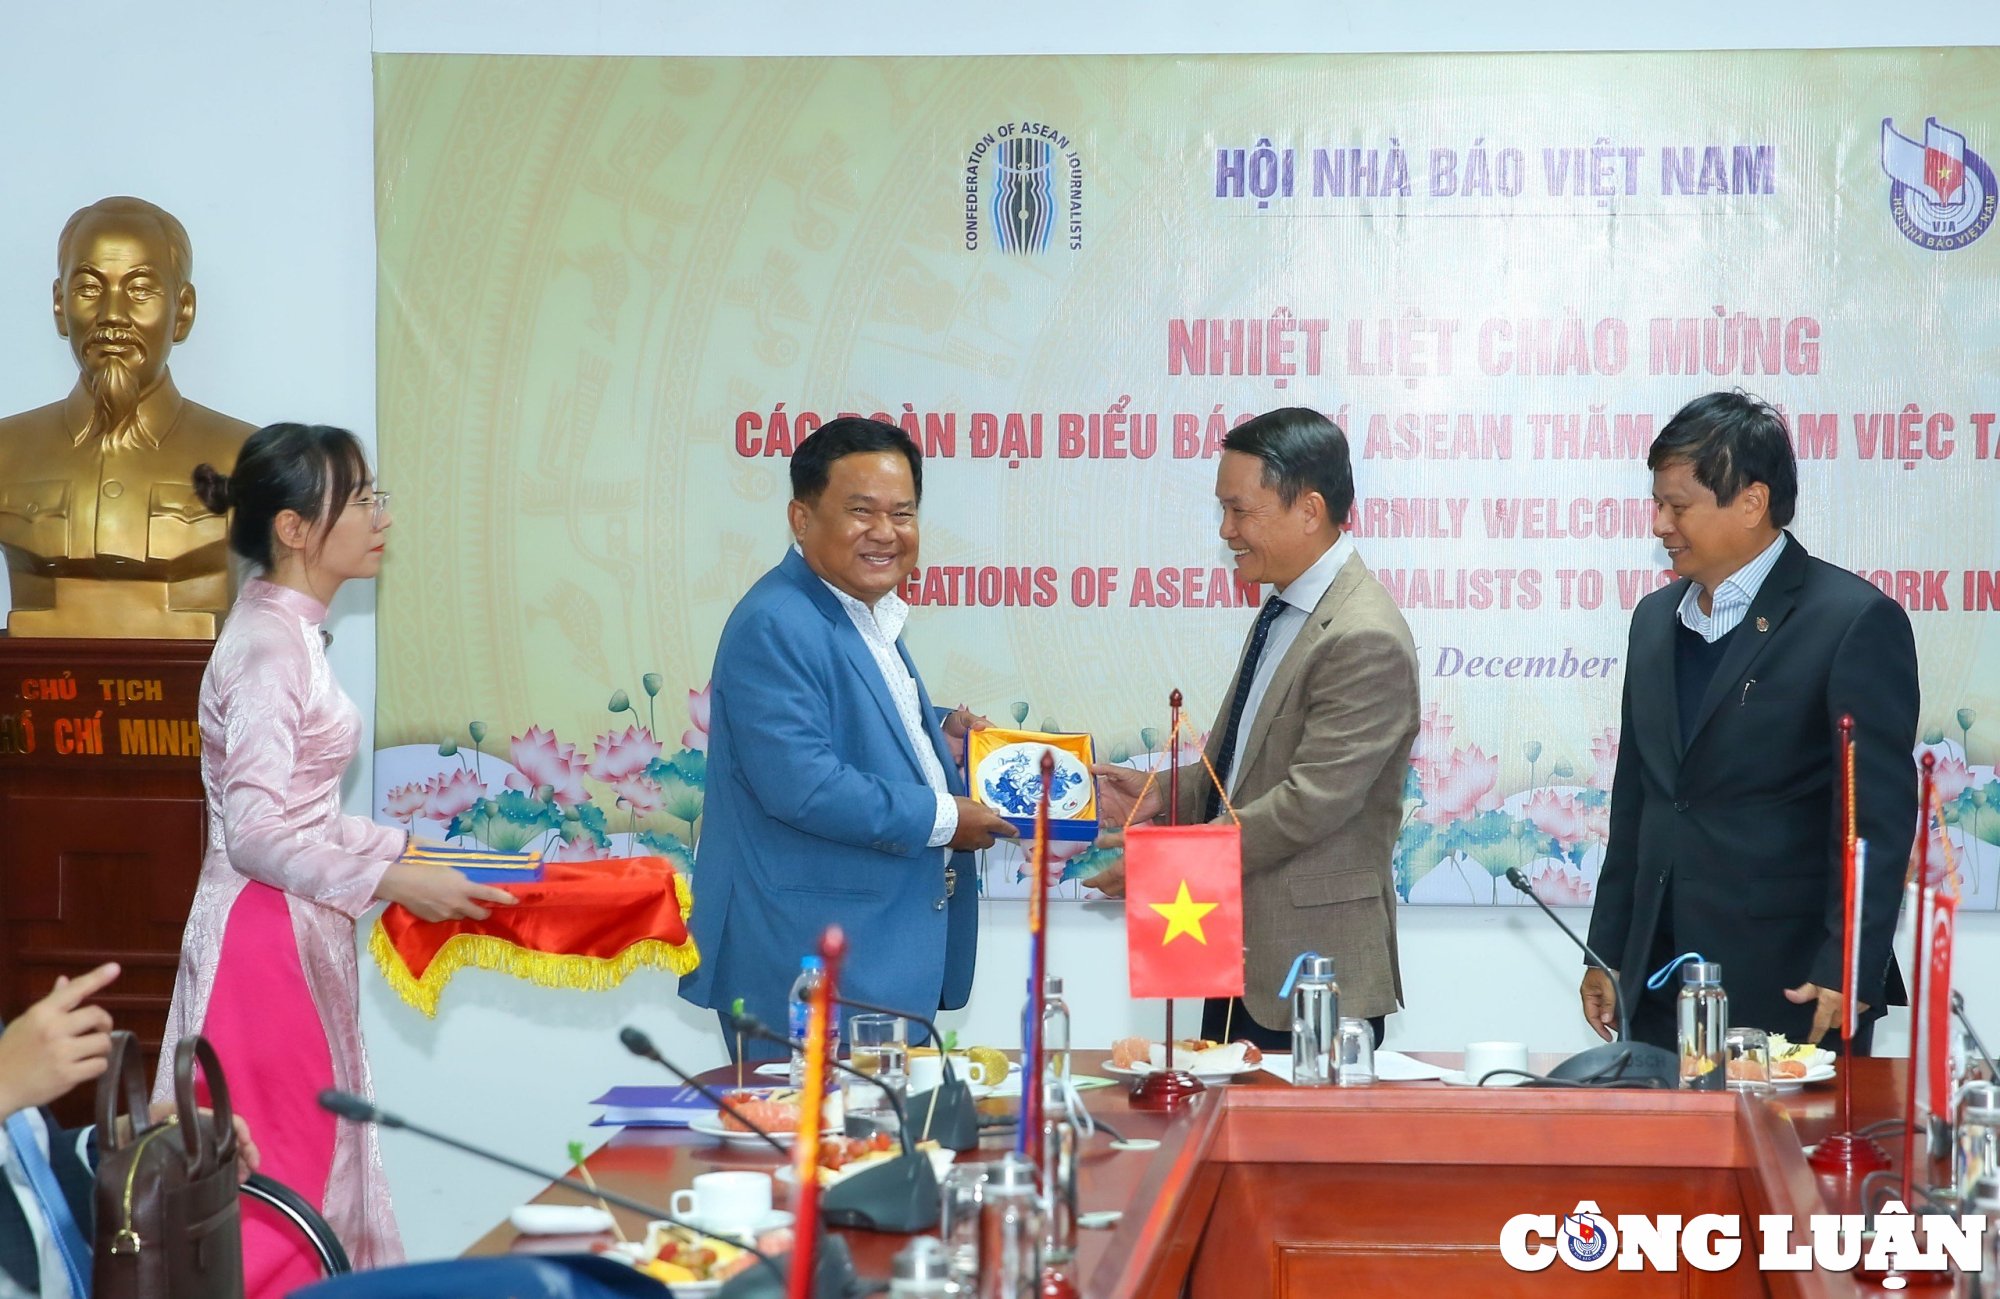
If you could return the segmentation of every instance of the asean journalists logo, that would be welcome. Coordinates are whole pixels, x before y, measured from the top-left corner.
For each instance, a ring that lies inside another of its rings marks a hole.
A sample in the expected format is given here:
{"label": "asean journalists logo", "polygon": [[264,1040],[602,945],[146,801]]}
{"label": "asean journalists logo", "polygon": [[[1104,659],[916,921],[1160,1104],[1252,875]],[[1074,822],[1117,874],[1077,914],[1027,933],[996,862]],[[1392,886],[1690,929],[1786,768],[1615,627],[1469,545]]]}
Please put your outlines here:
{"label": "asean journalists logo", "polygon": [[982,134],[969,149],[963,170],[964,246],[969,252],[978,250],[984,237],[1004,253],[1041,254],[1058,240],[1072,252],[1082,249],[1084,232],[1084,168],[1072,136],[1049,124],[1031,121],[1006,122]]}
{"label": "asean journalists logo", "polygon": [[1905,137],[1894,129],[1891,118],[1882,120],[1881,164],[1890,181],[1890,211],[1897,228],[1906,238],[1926,249],[1949,252],[1964,248],[1984,234],[1993,221],[2000,201],[1993,172],[1984,160],[1968,146],[1964,135],[1927,117],[1922,142]]}

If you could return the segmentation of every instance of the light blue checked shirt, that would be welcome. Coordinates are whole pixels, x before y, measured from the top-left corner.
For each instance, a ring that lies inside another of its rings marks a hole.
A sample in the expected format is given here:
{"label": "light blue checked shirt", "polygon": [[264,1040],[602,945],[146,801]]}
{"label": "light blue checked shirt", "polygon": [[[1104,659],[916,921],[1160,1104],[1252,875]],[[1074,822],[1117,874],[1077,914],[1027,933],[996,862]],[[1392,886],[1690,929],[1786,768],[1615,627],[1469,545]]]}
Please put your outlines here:
{"label": "light blue checked shirt", "polygon": [[1702,637],[1705,642],[1713,643],[1735,629],[1743,620],[1786,544],[1787,536],[1781,531],[1776,540],[1748,564],[1720,583],[1712,593],[1711,612],[1704,614],[1700,606],[1701,586],[1692,583],[1678,608],[1678,616],[1682,624]]}

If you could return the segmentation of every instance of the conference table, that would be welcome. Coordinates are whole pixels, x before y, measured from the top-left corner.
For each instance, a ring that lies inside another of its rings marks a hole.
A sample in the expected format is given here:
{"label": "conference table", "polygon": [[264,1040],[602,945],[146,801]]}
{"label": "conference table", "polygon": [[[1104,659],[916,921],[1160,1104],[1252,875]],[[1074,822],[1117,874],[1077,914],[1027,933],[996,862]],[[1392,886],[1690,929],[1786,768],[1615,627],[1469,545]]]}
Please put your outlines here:
{"label": "conference table", "polygon": [[[1795,1215],[1801,1241],[1809,1214],[1861,1211],[1859,1179],[1816,1175],[1803,1150],[1839,1127],[1835,1085],[1815,1085],[1763,1099],[1735,1093],[1452,1087],[1436,1082],[1385,1082],[1362,1088],[1297,1088],[1267,1072],[1216,1085],[1172,1115],[1134,1110],[1125,1084],[1084,1092],[1086,1105],[1126,1137],[1158,1140],[1157,1149],[1118,1152],[1102,1134],[1084,1143],[1079,1163],[1079,1210],[1123,1212],[1113,1229],[1082,1231],[1070,1275],[1088,1299],[1246,1299],[1355,1294],[1442,1294],[1466,1287],[1483,1296],[1575,1295],[1834,1296],[1876,1293],[1881,1280],[1833,1272],[1758,1272],[1756,1222],[1762,1214]],[[1735,1214],[1742,1225],[1743,1257],[1726,1271],[1577,1271],[1559,1261],[1543,1272],[1516,1271],[1500,1255],[1501,1226],[1518,1213],[1566,1215],[1587,1199],[1606,1216]],[[587,1159],[598,1184],[661,1205],[699,1173],[722,1168],[774,1169],[778,1156],[723,1145],[685,1130],[627,1128]],[[1853,1062],[1855,1126],[1900,1117],[1906,1061],[1866,1058]],[[844,1231],[862,1276],[885,1277],[904,1236]],[[524,1239],[503,1222],[467,1252],[590,1248],[591,1240]],[[1101,1072],[1106,1053],[1076,1051],[1077,1073]],[[982,1141],[981,1159],[1011,1148],[1010,1130]],[[536,1202],[575,1203],[573,1193],[552,1185]],[[642,1217],[615,1209],[626,1232],[643,1236]],[[1454,1054],[1411,1053],[1427,1063],[1456,1067]],[[732,1085],[733,1071],[717,1069],[702,1081]],[[1932,1278],[1919,1274],[1901,1292],[1924,1291]],[[1882,1142],[1893,1159],[1901,1154],[1898,1138]],[[1544,1070],[1561,1057],[1533,1059]]]}

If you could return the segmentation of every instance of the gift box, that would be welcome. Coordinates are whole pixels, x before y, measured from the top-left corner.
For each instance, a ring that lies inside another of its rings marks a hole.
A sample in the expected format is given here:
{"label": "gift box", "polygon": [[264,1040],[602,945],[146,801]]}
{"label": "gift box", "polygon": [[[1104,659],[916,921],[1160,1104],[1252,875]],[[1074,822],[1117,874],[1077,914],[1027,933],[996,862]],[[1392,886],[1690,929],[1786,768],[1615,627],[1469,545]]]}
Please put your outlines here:
{"label": "gift box", "polygon": [[453,867],[475,883],[502,885],[511,883],[538,882],[544,878],[543,858],[539,851],[521,852],[505,852],[455,845],[413,842],[404,855],[405,860]]}
{"label": "gift box", "polygon": [[1086,734],[1032,732],[989,727],[969,733],[967,752],[969,796],[998,813],[1027,838],[1032,835],[1042,785],[1041,764],[1043,752],[1053,752],[1055,763],[1050,790],[1049,836],[1054,840],[1087,841],[1097,838],[1098,820],[1094,781],[1089,771],[1094,761],[1093,740]]}

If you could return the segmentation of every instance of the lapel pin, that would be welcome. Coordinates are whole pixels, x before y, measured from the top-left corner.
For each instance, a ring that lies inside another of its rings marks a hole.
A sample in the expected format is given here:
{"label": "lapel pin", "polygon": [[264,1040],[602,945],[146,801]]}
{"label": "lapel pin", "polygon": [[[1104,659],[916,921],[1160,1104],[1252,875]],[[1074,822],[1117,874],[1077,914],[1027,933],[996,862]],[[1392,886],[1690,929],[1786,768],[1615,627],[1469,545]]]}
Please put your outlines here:
{"label": "lapel pin", "polygon": [[1769,631],[1769,623],[1767,618],[1760,616],[1755,621],[1755,625],[1758,632],[1764,633]]}

